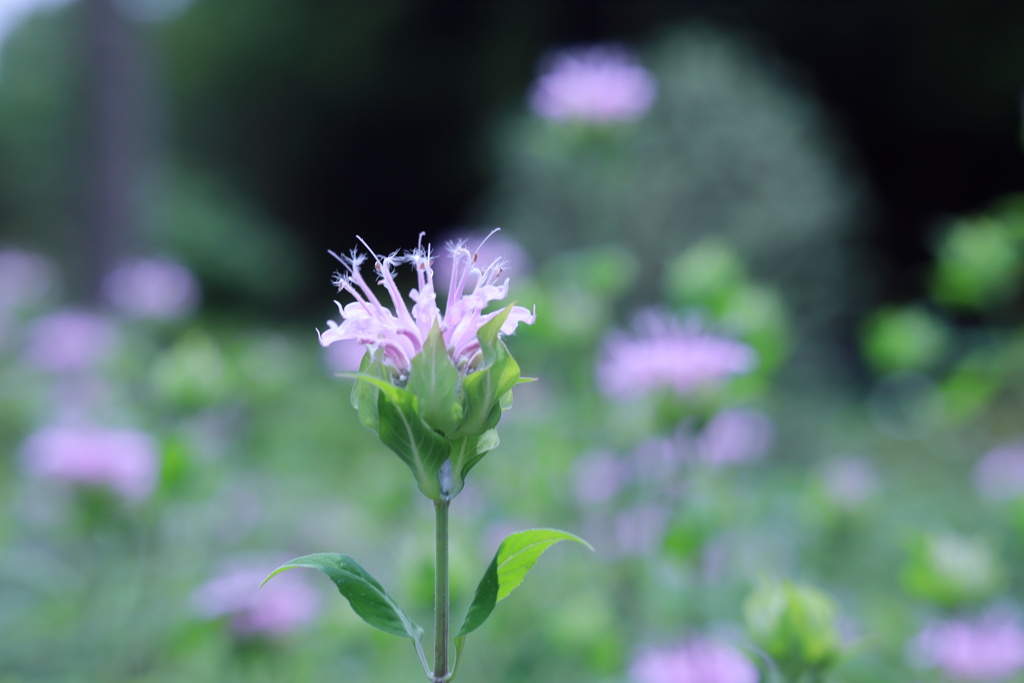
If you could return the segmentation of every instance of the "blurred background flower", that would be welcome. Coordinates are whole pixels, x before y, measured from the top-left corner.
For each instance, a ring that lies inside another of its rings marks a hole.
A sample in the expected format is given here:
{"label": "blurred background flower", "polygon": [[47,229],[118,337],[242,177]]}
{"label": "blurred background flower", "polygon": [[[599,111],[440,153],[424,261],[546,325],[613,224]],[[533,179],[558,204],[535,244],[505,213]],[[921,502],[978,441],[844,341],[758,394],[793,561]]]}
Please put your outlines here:
{"label": "blurred background flower", "polygon": [[564,49],[545,58],[541,74],[532,87],[530,94],[530,105],[537,116],[558,121],[576,121],[595,124],[602,124],[629,121],[640,117],[649,109],[656,96],[657,86],[652,76],[623,45],[594,45]]}

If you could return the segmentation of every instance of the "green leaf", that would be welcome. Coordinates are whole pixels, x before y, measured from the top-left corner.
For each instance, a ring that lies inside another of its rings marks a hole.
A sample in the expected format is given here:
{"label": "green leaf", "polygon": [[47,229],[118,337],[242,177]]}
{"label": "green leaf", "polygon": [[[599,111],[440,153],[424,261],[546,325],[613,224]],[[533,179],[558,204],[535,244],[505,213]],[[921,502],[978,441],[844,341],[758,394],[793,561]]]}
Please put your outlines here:
{"label": "green leaf", "polygon": [[467,435],[479,435],[494,427],[500,418],[501,399],[519,381],[520,369],[502,341],[498,340],[494,348],[494,362],[484,369],[468,374],[463,382],[463,395],[464,417],[456,433]]}
{"label": "green leaf", "polygon": [[454,479],[451,494],[452,498],[463,489],[465,477],[473,466],[487,453],[496,448],[501,443],[496,430],[491,429],[478,436],[466,436],[456,437],[451,440],[451,451],[450,458],[452,462],[452,470]]}
{"label": "green leaf", "polygon": [[379,388],[371,382],[362,381],[364,377],[372,377],[383,382],[388,377],[388,370],[380,360],[376,359],[374,354],[367,352],[362,359],[358,373],[354,375],[345,374],[339,376],[354,376],[356,380],[352,388],[351,403],[358,412],[360,422],[365,426],[377,432],[379,425],[379,417],[377,408]]}
{"label": "green leaf", "polygon": [[479,584],[465,619],[456,637],[456,646],[461,650],[462,640],[471,632],[477,629],[489,616],[496,605],[520,585],[528,571],[532,569],[543,552],[552,545],[563,540],[575,541],[593,551],[589,543],[571,533],[552,529],[534,529],[513,533],[503,540]]}
{"label": "green leaf", "polygon": [[381,391],[377,400],[380,420],[379,438],[405,462],[413,473],[420,491],[431,500],[441,500],[442,494],[438,473],[443,463],[448,459],[450,451],[449,440],[437,433],[419,414],[416,395],[394,387],[395,391]]}
{"label": "green leaf", "polygon": [[410,374],[407,389],[417,396],[423,419],[433,428],[445,433],[451,433],[462,419],[462,409],[458,395],[459,373],[449,357],[438,323],[436,319],[422,349],[412,360]]}
{"label": "green leaf", "polygon": [[355,613],[370,625],[392,635],[411,638],[417,645],[421,642],[424,630],[410,618],[387,593],[376,579],[349,556],[333,553],[318,553],[294,559],[275,570],[264,580],[264,584],[279,573],[292,568],[308,568],[315,569],[326,575],[336,586],[341,594],[347,599]]}
{"label": "green leaf", "polygon": [[477,338],[484,356],[484,362],[485,366],[489,366],[495,361],[496,357],[495,348],[499,339],[500,328],[508,317],[515,303],[516,302],[512,302],[499,312],[489,321],[478,330],[477,334]]}

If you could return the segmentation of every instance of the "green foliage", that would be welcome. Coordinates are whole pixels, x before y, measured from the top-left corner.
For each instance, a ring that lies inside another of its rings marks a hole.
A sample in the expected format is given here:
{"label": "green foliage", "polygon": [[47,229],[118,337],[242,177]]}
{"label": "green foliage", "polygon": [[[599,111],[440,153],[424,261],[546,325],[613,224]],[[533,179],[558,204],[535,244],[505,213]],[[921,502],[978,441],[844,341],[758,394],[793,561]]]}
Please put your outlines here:
{"label": "green foliage", "polygon": [[913,306],[900,308],[886,308],[878,310],[868,321],[863,332],[863,341],[866,357],[876,369],[882,372],[913,371],[922,371],[930,369],[941,359],[949,344],[949,332],[941,320],[923,308]]}
{"label": "green foliage", "polygon": [[296,568],[308,568],[317,570],[329,578],[349,602],[353,610],[367,623],[389,634],[410,638],[418,644],[422,639],[424,630],[409,617],[387,593],[377,580],[351,557],[342,554],[328,553],[319,553],[296,558],[275,569],[265,580],[264,584],[283,571]]}
{"label": "green foliage", "polygon": [[426,665],[421,643],[424,633],[422,627],[415,623],[387,593],[378,581],[352,558],[346,555],[331,553],[318,553],[294,559],[275,570],[264,580],[264,584],[283,571],[296,568],[308,568],[317,570],[329,578],[350,604],[354,612],[368,624],[388,634],[410,638],[426,670]]}
{"label": "green foliage", "polygon": [[938,249],[936,269],[932,281],[932,293],[939,302],[955,307],[980,310],[1006,303],[1018,290],[1024,274],[1024,240],[1014,234],[1004,222],[990,218],[971,218],[954,224],[942,241]]}
{"label": "green foliage", "polygon": [[668,299],[678,306],[705,306],[716,315],[722,315],[731,300],[746,283],[747,275],[743,264],[736,251],[720,240],[713,238],[705,238],[689,247],[668,264],[666,274],[666,288]]}
{"label": "green foliage", "polygon": [[550,529],[533,529],[513,533],[503,540],[480,582],[463,623],[455,637],[456,647],[462,653],[466,636],[481,626],[490,615],[496,605],[520,585],[528,572],[533,568],[540,557],[549,547],[562,540],[571,540],[593,550],[589,543],[571,533]]}
{"label": "green foliage", "polygon": [[743,613],[748,633],[753,641],[769,656],[789,680],[798,680],[807,673],[820,675],[836,663],[841,653],[840,638],[837,628],[835,610],[831,600],[820,590],[787,582],[763,581],[743,602]]}
{"label": "green foliage", "polygon": [[902,575],[904,587],[916,597],[932,602],[943,607],[958,607],[981,603],[987,599],[995,596],[1005,587],[1008,573],[993,548],[983,539],[966,537],[949,534],[931,534],[915,537],[908,550],[908,556]]}

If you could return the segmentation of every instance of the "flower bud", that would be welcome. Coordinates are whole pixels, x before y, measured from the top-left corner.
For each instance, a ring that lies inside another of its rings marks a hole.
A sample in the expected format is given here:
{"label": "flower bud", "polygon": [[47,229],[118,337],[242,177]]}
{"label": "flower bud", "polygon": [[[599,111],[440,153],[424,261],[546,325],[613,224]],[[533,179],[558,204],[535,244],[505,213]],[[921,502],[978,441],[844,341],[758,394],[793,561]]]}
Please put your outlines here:
{"label": "flower bud", "polygon": [[825,671],[837,661],[841,653],[840,639],[836,624],[833,602],[826,595],[817,589],[785,582],[764,582],[751,593],[744,602],[743,610],[747,631],[752,639],[775,663],[785,676],[793,680],[807,673]]}
{"label": "flower bud", "polygon": [[908,559],[903,572],[903,583],[907,590],[916,596],[944,607],[954,607],[982,601],[998,593],[1005,586],[1006,572],[992,547],[982,539],[964,537],[951,534],[933,534],[920,536],[910,546]]}

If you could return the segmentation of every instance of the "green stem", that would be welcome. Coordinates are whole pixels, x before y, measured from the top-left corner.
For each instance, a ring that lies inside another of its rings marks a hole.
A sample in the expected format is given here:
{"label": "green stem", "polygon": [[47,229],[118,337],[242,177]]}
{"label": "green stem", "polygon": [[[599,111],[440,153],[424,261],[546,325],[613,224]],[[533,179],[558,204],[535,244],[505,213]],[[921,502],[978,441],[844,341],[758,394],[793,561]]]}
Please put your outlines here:
{"label": "green stem", "polygon": [[448,516],[450,500],[435,501],[435,584],[434,598],[435,602],[434,655],[434,683],[440,683],[446,680],[448,664],[449,604],[449,558],[448,545],[449,529]]}

